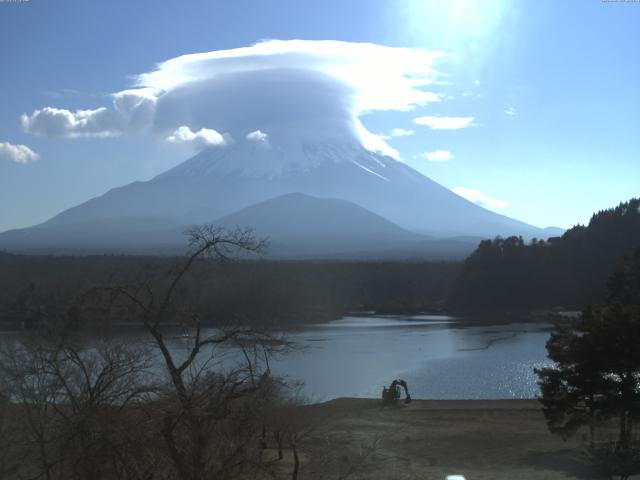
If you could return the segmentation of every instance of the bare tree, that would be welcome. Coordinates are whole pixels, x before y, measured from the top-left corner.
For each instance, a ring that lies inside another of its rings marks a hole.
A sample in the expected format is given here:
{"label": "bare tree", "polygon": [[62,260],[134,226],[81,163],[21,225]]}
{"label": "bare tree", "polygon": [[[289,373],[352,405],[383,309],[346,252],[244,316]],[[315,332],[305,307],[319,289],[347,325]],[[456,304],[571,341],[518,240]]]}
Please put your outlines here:
{"label": "bare tree", "polygon": [[[196,480],[215,477],[229,478],[253,468],[260,468],[260,458],[256,440],[260,432],[256,419],[257,406],[270,385],[269,356],[286,344],[269,334],[247,326],[231,325],[207,330],[202,328],[202,321],[188,304],[180,301],[180,290],[184,281],[202,259],[209,257],[217,261],[227,261],[239,254],[261,252],[266,242],[256,240],[250,230],[237,229],[231,232],[205,225],[191,229],[188,233],[191,252],[180,267],[170,273],[161,292],[155,291],[149,283],[109,288],[112,304],[123,300],[135,309],[134,313],[152,339],[161,356],[168,380],[153,408],[155,414],[161,414],[161,435],[177,476],[183,480]],[[178,324],[182,332],[182,349],[177,349],[166,332],[168,327]]]}
{"label": "bare tree", "polygon": [[[5,435],[13,440],[8,447],[16,464],[13,469],[19,474],[28,478],[109,478],[116,464],[131,452],[126,444],[131,434],[122,437],[120,428],[130,417],[128,407],[147,395],[151,389],[145,385],[147,352],[133,346],[118,346],[103,342],[96,342],[88,346],[76,338],[48,338],[40,338],[5,346],[0,354],[0,391],[11,401],[7,407],[13,411]],[[136,476],[122,476],[119,478],[140,478]]]}
{"label": "bare tree", "polygon": [[[20,477],[37,479],[80,478],[168,479],[197,480],[207,478],[235,478],[267,474],[267,465],[259,448],[271,406],[284,398],[276,394],[277,380],[270,374],[269,357],[290,347],[284,339],[268,332],[233,322],[217,322],[216,328],[205,328],[202,319],[185,294],[185,282],[193,282],[199,266],[206,261],[228,261],[239,255],[260,252],[266,243],[255,239],[251,231],[239,229],[231,232],[205,225],[188,231],[190,252],[181,264],[166,274],[152,277],[147,274],[125,284],[117,283],[84,291],[64,313],[48,309],[37,314],[46,336],[9,346],[0,357],[0,389],[19,412],[11,426]],[[151,344],[150,349],[109,341],[87,341],[77,332],[89,324],[102,329],[113,319],[133,321],[142,326]]]}

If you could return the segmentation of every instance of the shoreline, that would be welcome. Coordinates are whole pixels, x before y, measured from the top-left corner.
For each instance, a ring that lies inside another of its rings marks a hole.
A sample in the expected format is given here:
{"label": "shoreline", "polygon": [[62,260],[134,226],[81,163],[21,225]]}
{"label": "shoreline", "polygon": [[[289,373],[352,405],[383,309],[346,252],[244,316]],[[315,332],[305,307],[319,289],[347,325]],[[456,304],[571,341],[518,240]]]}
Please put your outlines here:
{"label": "shoreline", "polygon": [[[401,398],[397,405],[384,408],[406,408],[410,407],[415,410],[474,410],[478,409],[497,410],[541,410],[541,404],[537,398],[517,399],[427,399],[413,398],[409,404],[404,404]],[[382,400],[377,398],[343,397],[338,397],[326,401],[310,404],[307,406],[328,407],[341,409],[358,408],[374,408],[382,406]]]}

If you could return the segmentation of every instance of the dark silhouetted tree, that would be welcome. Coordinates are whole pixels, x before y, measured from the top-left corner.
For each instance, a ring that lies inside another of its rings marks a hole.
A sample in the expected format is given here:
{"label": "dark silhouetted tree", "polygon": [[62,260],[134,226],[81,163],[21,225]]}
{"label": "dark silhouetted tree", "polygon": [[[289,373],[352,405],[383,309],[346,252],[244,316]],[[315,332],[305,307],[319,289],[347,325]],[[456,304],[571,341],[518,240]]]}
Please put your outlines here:
{"label": "dark silhouetted tree", "polygon": [[[634,431],[634,423],[640,416],[640,305],[636,303],[639,297],[640,284],[637,280],[640,269],[637,254],[628,260],[611,276],[609,297],[612,303],[602,306],[591,306],[585,309],[581,318],[572,324],[556,327],[547,343],[548,357],[555,362],[555,366],[536,370],[542,394],[543,411],[550,431],[560,435],[565,439],[574,435],[583,428],[588,428],[590,441],[590,455],[593,461],[612,478],[614,474],[624,479],[632,474],[640,473],[640,446]],[[616,433],[614,441],[606,441],[606,436],[613,428]]]}
{"label": "dark silhouetted tree", "polygon": [[566,438],[572,436],[584,425],[593,428],[614,417],[618,419],[618,444],[627,446],[632,440],[633,419],[640,414],[640,319],[640,309],[636,306],[611,305],[603,307],[589,307],[583,314],[582,318],[573,325],[556,327],[547,344],[549,358],[555,362],[556,366],[536,370],[540,380],[543,409],[550,430]]}

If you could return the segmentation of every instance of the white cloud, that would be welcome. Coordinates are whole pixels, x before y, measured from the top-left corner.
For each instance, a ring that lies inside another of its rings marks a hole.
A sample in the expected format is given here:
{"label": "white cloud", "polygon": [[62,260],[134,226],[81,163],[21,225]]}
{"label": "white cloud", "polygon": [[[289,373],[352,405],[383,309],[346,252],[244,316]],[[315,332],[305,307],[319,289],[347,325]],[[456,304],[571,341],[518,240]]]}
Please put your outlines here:
{"label": "white cloud", "polygon": [[406,111],[440,100],[440,95],[430,90],[440,76],[434,65],[446,54],[425,49],[388,47],[374,44],[335,41],[269,40],[248,47],[180,56],[160,63],[155,70],[137,76],[135,88],[114,94],[112,107],[73,111],[48,106],[21,117],[24,130],[31,133],[56,137],[112,136],[147,131],[165,138],[182,125],[206,125],[239,138],[259,127],[269,132],[269,141],[273,143],[293,129],[299,134],[328,137],[354,135],[367,148],[397,157],[397,152],[363,126],[358,117],[368,112],[389,110]]}
{"label": "white cloud", "polygon": [[485,208],[500,210],[505,208],[510,204],[506,201],[492,198],[477,190],[464,187],[454,187],[453,192],[462,197]]}
{"label": "white cloud", "polygon": [[35,161],[39,158],[39,155],[25,145],[13,144],[6,142],[0,142],[0,159],[2,159],[18,163],[27,163]]}
{"label": "white cloud", "polygon": [[21,124],[24,132],[51,137],[67,137],[71,138],[91,136],[113,136],[119,134],[118,122],[113,111],[103,108],[92,110],[78,110],[74,112],[64,109],[46,107],[34,111],[31,115],[21,114]]}
{"label": "white cloud", "polygon": [[265,133],[259,130],[255,130],[255,131],[249,133],[246,137],[247,140],[259,142],[267,142],[268,140],[268,135]]}
{"label": "white cloud", "polygon": [[446,55],[442,52],[419,49],[390,47],[369,43],[359,43],[338,41],[270,40],[258,43],[250,47],[214,51],[180,56],[161,63],[155,71],[140,75],[137,80],[141,86],[153,87],[165,91],[231,74],[266,71],[273,69],[291,69],[317,72],[339,80],[352,88],[355,113],[377,110],[410,110],[416,106],[439,101],[439,95],[423,88],[434,83],[436,74],[434,62]]}
{"label": "white cloud", "polygon": [[391,138],[392,137],[401,137],[414,135],[415,131],[414,130],[399,128],[393,128],[390,133]]}
{"label": "white cloud", "polygon": [[[366,147],[371,150],[378,151],[394,158],[399,159],[399,155],[398,151],[389,146],[385,141],[392,138],[409,136],[413,135],[416,131],[399,128],[394,128],[387,134],[382,133],[380,134],[372,134],[371,132],[367,132],[365,136],[373,135],[378,139],[373,141],[378,144],[378,147]],[[362,129],[366,129],[362,125]],[[372,144],[371,140],[368,144]]]}
{"label": "white cloud", "polygon": [[137,88],[119,92],[113,95],[113,103],[115,112],[119,115],[123,123],[123,133],[129,133],[149,130],[154,120],[157,98],[159,92],[153,89],[143,88]]}
{"label": "white cloud", "polygon": [[455,157],[449,151],[443,150],[437,150],[430,152],[426,152],[422,155],[429,161],[436,162],[447,162],[453,159]]}
{"label": "white cloud", "polygon": [[151,90],[142,88],[118,92],[112,96],[113,109],[103,107],[91,110],[77,110],[73,112],[69,110],[50,107],[35,110],[31,115],[24,113],[20,118],[24,132],[51,137],[76,138],[81,137],[107,137],[147,130],[152,124],[155,111],[156,98]]}
{"label": "white cloud", "polygon": [[509,107],[505,110],[505,114],[512,116],[516,114],[516,112],[515,108],[511,107]]}
{"label": "white cloud", "polygon": [[400,154],[396,149],[387,144],[384,137],[375,134],[366,129],[358,117],[353,120],[354,126],[354,131],[356,136],[364,147],[369,150],[395,159],[400,161]]}
{"label": "white cloud", "polygon": [[173,143],[189,143],[194,145],[199,148],[213,146],[223,146],[227,144],[227,138],[215,130],[211,129],[203,128],[195,132],[191,130],[188,126],[181,126],[173,132],[170,136],[166,138],[166,141]]}
{"label": "white cloud", "polygon": [[414,123],[427,126],[432,129],[445,129],[452,130],[465,128],[471,126],[474,119],[474,117],[455,117],[433,116],[425,116],[414,119]]}

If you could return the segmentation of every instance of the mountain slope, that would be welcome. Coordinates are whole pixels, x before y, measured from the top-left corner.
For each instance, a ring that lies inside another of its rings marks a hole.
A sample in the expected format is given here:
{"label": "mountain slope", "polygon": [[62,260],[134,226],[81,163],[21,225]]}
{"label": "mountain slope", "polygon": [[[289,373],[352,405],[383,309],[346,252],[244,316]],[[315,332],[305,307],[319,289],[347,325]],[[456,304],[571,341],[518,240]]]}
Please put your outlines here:
{"label": "mountain slope", "polygon": [[[324,133],[288,130],[270,133],[267,141],[242,140],[224,147],[206,149],[178,166],[146,182],[137,182],[117,188],[61,213],[37,227],[0,234],[0,246],[27,243],[35,248],[53,246],[48,233],[55,232],[55,245],[82,245],[83,234],[105,243],[128,244],[132,239],[159,238],[148,235],[169,225],[176,229],[195,223],[209,222],[270,199],[296,192],[310,196],[348,201],[408,231],[443,238],[457,236],[490,237],[515,234],[527,237],[546,237],[543,230],[484,209],[460,197],[401,162],[367,150],[350,133],[332,132]],[[262,222],[264,230],[284,229],[284,223],[269,226]],[[331,215],[324,215],[321,220],[328,225],[338,220]],[[251,218],[256,223],[261,217],[257,215]]]}
{"label": "mountain slope", "polygon": [[429,254],[428,249],[423,246],[424,237],[405,230],[383,218],[353,203],[344,200],[320,198],[298,193],[283,195],[248,207],[228,216],[216,220],[216,224],[229,229],[251,226],[258,237],[267,237],[269,241],[268,257],[291,258],[319,257],[342,258],[398,257],[397,251],[412,251],[412,256],[424,256]]}
{"label": "mountain slope", "polygon": [[[304,194],[291,193],[259,203],[214,221],[216,225],[230,229],[252,227],[257,238],[269,238],[269,247],[263,256],[274,259],[393,259],[400,260],[415,259],[448,260],[466,258],[481,238],[470,237],[438,239],[422,236],[403,229],[383,218],[351,202],[341,200],[312,197]],[[184,252],[186,225],[182,227],[152,218],[122,218],[105,220],[92,220],[60,225],[43,225],[29,229],[7,232],[2,235],[4,243],[18,252],[65,253],[102,253],[106,252],[172,254]]]}
{"label": "mountain slope", "polygon": [[385,219],[351,202],[335,199],[322,199],[298,193],[291,193],[261,202],[219,219],[215,223],[228,229],[237,226],[251,226],[259,236],[268,236],[273,239],[302,240],[321,240],[327,238],[344,238],[359,239],[379,242],[398,241],[414,241],[420,239],[420,236],[402,229]]}
{"label": "mountain slope", "polygon": [[[484,209],[462,198],[399,161],[368,151],[355,142],[334,140],[330,143],[302,141],[262,146],[247,141],[221,148],[206,149],[189,160],[147,182],[138,182],[112,190],[104,195],[61,213],[46,223],[55,224],[69,223],[90,218],[114,218],[125,210],[130,217],[161,216],[178,220],[202,209],[210,209],[222,215],[233,213],[239,209],[286,193],[299,192],[315,196],[349,200],[388,219],[404,228],[425,233],[451,235],[540,234],[543,230]],[[207,220],[194,215],[193,221]]]}

